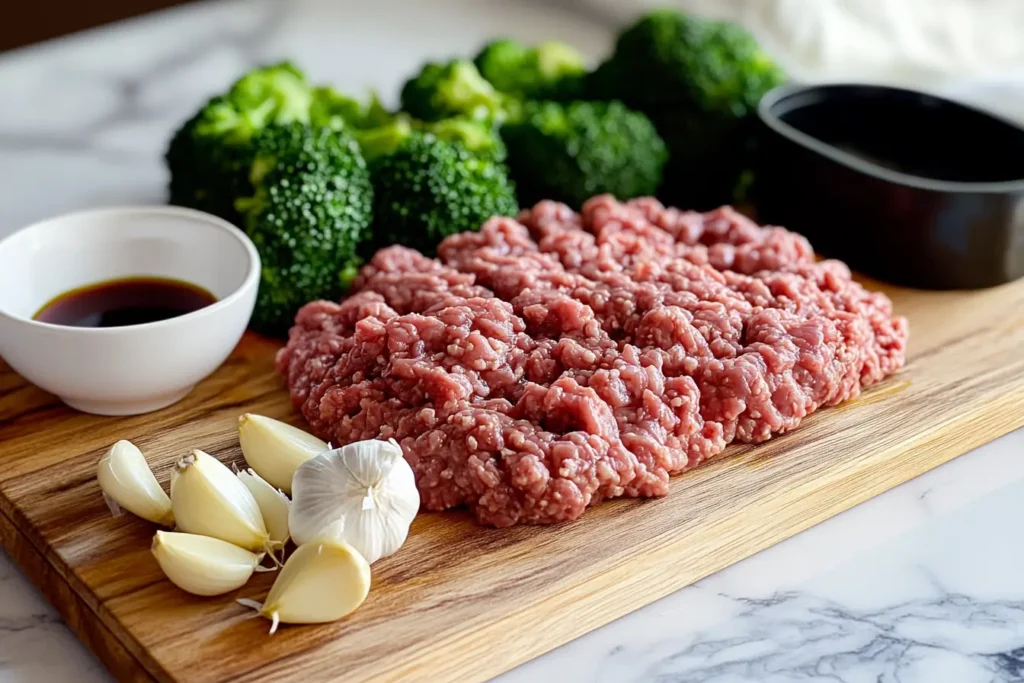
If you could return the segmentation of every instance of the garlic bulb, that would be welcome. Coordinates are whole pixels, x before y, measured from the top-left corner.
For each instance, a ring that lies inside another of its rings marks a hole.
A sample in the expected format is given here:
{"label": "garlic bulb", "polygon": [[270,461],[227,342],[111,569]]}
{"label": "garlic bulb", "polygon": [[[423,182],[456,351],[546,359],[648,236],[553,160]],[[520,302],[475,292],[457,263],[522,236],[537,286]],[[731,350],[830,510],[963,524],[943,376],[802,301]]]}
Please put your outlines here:
{"label": "garlic bulb", "polygon": [[237,475],[256,500],[270,537],[271,544],[277,547],[283,547],[289,537],[288,519],[290,506],[290,500],[279,490],[274,488],[251,469],[240,471]]}
{"label": "garlic bulb", "polygon": [[351,444],[324,453],[308,461],[296,471],[293,482],[293,497],[289,520],[290,534],[298,545],[323,537],[338,538],[352,545],[370,564],[397,551],[406,539],[410,524],[418,511],[420,500],[412,469],[403,457],[401,447],[394,441],[369,440]]}
{"label": "garlic bulb", "polygon": [[282,568],[265,602],[261,604],[250,600],[238,600],[243,604],[258,610],[262,615],[272,621],[270,633],[276,632],[279,623],[305,624],[330,622],[342,618],[360,606],[367,596],[370,587],[371,577],[369,564],[354,548],[337,539],[323,539],[298,547]]}
{"label": "garlic bulb", "polygon": [[[129,441],[121,440],[113,445],[99,462],[97,476],[98,482],[110,506],[111,501],[144,519],[165,526],[173,526],[174,522],[171,501],[157,481],[140,450]],[[111,504],[112,510],[117,508]]]}
{"label": "garlic bulb", "polygon": [[158,531],[153,540],[152,551],[159,565],[170,581],[180,588],[195,595],[206,596],[218,595],[238,589],[246,583],[258,566],[261,556],[215,538],[193,534]]}
{"label": "garlic bulb", "polygon": [[329,449],[327,444],[309,433],[280,421],[254,414],[244,414],[239,419],[239,438],[243,454],[248,465],[271,485],[287,494],[291,493],[293,476],[298,467],[311,458]]}
{"label": "garlic bulb", "polygon": [[213,537],[252,551],[262,551],[270,548],[269,537],[257,502],[249,490],[235,474],[215,458],[200,450],[195,450],[178,462],[171,479],[171,502],[178,528],[185,532]]}

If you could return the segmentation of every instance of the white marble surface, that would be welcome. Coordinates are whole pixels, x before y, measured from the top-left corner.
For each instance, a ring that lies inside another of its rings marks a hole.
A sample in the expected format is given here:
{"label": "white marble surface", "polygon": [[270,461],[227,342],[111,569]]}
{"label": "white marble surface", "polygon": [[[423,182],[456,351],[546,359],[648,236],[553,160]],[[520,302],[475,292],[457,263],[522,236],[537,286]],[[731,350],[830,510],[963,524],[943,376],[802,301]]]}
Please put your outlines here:
{"label": "white marble surface", "polygon": [[[825,681],[848,683],[991,683],[1024,680],[1024,545],[1019,542],[1024,510],[1024,431],[1018,431],[734,566],[503,675],[502,683],[537,681],[666,681],[715,683]],[[166,178],[159,158],[169,133],[205,98],[252,64],[291,55],[317,78],[354,91],[373,85],[390,95],[424,56],[466,53],[489,35],[564,38],[594,57],[605,50],[613,27],[598,14],[578,14],[546,4],[468,0],[402,1],[308,0],[277,3],[256,0],[189,7],[0,56],[0,184],[0,236],[34,220],[67,210],[109,204],[161,202]],[[109,681],[106,671],[78,642],[20,572],[0,552],[0,683]],[[1002,83],[975,91],[955,83],[956,92],[1024,119],[1024,87]]]}

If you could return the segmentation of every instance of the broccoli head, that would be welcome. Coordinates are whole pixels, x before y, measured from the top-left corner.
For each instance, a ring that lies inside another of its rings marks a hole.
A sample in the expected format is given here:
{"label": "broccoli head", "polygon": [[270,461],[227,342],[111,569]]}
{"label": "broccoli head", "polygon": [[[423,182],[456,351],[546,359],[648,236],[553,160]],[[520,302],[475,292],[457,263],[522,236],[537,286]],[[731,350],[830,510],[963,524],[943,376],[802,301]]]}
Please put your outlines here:
{"label": "broccoli head", "polygon": [[370,101],[366,103],[327,87],[315,88],[310,120],[313,126],[326,126],[337,130],[346,129],[358,142],[364,157],[368,162],[375,158],[393,151],[412,132],[412,119],[405,113],[393,114],[383,106],[376,94],[372,93]]}
{"label": "broccoli head", "polygon": [[465,118],[454,118],[433,122],[424,122],[413,119],[404,114],[399,114],[386,124],[379,127],[354,132],[355,136],[367,161],[371,163],[378,158],[394,153],[414,132],[429,133],[444,141],[457,143],[474,155],[498,162],[505,161],[506,149],[495,127],[489,123]]}
{"label": "broccoli head", "polygon": [[577,99],[582,95],[587,69],[582,56],[575,48],[563,43],[552,41],[544,42],[530,48],[514,40],[503,39],[491,42],[484,46],[474,60],[480,74],[500,92],[524,99],[547,99],[563,101]]}
{"label": "broccoli head", "polygon": [[364,157],[369,164],[379,158],[393,153],[413,133],[413,120],[406,115],[398,115],[388,122],[377,127],[354,131],[354,135],[361,148]]}
{"label": "broccoli head", "polygon": [[745,175],[753,142],[753,115],[763,93],[782,82],[785,76],[749,33],[734,24],[691,17],[674,10],[661,10],[648,14],[619,35],[613,56],[590,76],[588,88],[591,97],[620,100],[649,116],[670,148],[671,160],[662,191],[668,201],[704,209],[735,200],[738,180]]}
{"label": "broccoli head", "polygon": [[309,120],[311,125],[331,127],[335,129],[346,128],[361,130],[379,127],[391,122],[393,116],[380,101],[376,93],[371,93],[370,101],[366,103],[342,93],[330,87],[316,87],[312,92]]}
{"label": "broccoli head", "polygon": [[496,91],[489,82],[482,77],[473,62],[462,59],[456,59],[443,64],[426,63],[419,73],[404,84],[401,94],[402,109],[414,117],[426,121],[434,121],[459,116],[482,120],[501,120],[505,115],[506,98]]}
{"label": "broccoli head", "polygon": [[417,128],[423,132],[430,133],[442,140],[457,143],[474,155],[497,162],[503,162],[506,158],[506,148],[495,125],[488,122],[456,117],[431,123],[421,124],[414,122]]}
{"label": "broccoli head", "polygon": [[653,125],[643,114],[628,109],[620,102],[593,102],[579,101],[565,105],[553,102],[527,102],[522,117],[503,126],[501,134],[508,148],[508,164],[524,205],[546,198],[558,200],[578,208],[588,197],[608,192],[623,200],[654,193],[660,184],[667,157],[666,147]]}
{"label": "broccoli head", "polygon": [[268,125],[289,123],[294,121],[307,122],[312,101],[312,91],[303,73],[289,61],[256,69],[245,74],[233,84],[224,98],[213,107],[207,107],[198,126],[198,134],[219,137],[229,143],[246,143],[258,132]]}
{"label": "broccoli head", "polygon": [[248,191],[248,170],[251,163],[251,148],[249,144],[226,144],[218,137],[200,134],[197,129],[208,108],[221,106],[223,98],[218,97],[211,100],[203,109],[176,131],[167,148],[165,159],[170,174],[169,191],[169,203],[201,210],[237,223],[238,217],[234,207],[234,199],[237,195]]}
{"label": "broccoli head", "polygon": [[378,159],[372,166],[375,190],[373,247],[391,244],[403,244],[433,255],[439,241],[450,234],[478,229],[485,220],[494,215],[515,215],[518,210],[514,188],[502,163],[472,154],[459,143],[442,140],[433,134],[414,131],[393,153]]}
{"label": "broccoli head", "polygon": [[174,134],[165,156],[170,173],[170,203],[196,208],[238,222],[239,218],[234,208],[234,198],[251,190],[248,180],[248,172],[252,159],[251,139],[268,125],[308,121],[312,98],[311,89],[302,73],[292,64],[286,62],[250,71],[233,84],[227,93],[212,98]]}
{"label": "broccoli head", "polygon": [[348,130],[357,141],[367,162],[392,153],[416,131],[433,134],[443,140],[457,142],[474,154],[500,161],[504,160],[505,148],[493,122],[460,116],[433,121],[424,121],[412,118],[408,112],[391,113],[384,107],[374,93],[367,104],[327,87],[314,89],[310,118],[311,125]]}
{"label": "broccoli head", "polygon": [[298,308],[313,299],[336,299],[354,278],[359,262],[356,255],[358,244],[367,237],[371,223],[373,190],[368,169],[356,142],[347,132],[299,124],[266,127],[253,141],[254,154],[250,169],[250,180],[255,194],[237,200],[236,206],[243,218],[244,229],[256,246],[262,261],[261,282],[251,325],[254,329],[276,336],[287,332]]}

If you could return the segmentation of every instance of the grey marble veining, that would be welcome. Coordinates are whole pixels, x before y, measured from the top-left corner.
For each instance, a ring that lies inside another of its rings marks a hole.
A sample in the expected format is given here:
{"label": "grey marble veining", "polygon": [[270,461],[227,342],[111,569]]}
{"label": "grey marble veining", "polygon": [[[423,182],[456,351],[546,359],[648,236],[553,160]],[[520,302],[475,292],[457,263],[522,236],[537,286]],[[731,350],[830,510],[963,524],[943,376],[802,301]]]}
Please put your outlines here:
{"label": "grey marble veining", "polygon": [[1024,680],[1024,547],[1012,540],[1024,506],[1024,463],[1017,457],[1023,437],[1019,431],[990,444],[590,634],[501,677],[502,683],[536,680],[705,682],[710,683],[831,681],[835,683],[999,683]]}
{"label": "grey marble veining", "polygon": [[12,563],[7,555],[0,550],[0,680],[4,683],[41,683],[71,681],[106,681],[107,675],[101,664],[81,645],[63,623],[59,616]]}
{"label": "grey marble veining", "polygon": [[[917,683],[1024,682],[1024,545],[1016,542],[1024,509],[1024,432],[1019,431],[498,677],[502,683],[595,681]],[[0,56],[0,86],[7,95],[0,118],[0,237],[28,223],[60,212],[99,205],[163,202],[167,177],[160,160],[170,132],[202,102],[252,65],[292,57],[314,77],[355,93],[374,86],[392,103],[401,81],[426,57],[469,52],[491,35],[566,39],[595,60],[608,48],[613,29],[608,16],[572,2],[472,0],[401,1],[237,0],[198,4]],[[107,681],[108,675],[4,554],[0,554],[0,683]],[[1024,101],[1024,83],[989,87],[980,98],[1012,116]],[[972,90],[958,86],[958,95],[970,99]]]}

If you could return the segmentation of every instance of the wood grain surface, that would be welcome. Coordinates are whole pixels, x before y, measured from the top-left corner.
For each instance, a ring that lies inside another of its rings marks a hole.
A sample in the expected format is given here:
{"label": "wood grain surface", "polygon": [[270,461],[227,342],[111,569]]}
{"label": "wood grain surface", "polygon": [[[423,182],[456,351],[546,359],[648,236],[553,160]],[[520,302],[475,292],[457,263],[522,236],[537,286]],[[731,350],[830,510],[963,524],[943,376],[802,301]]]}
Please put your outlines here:
{"label": "wood grain surface", "polygon": [[173,462],[191,448],[202,448],[226,461],[241,462],[235,421],[244,410],[297,421],[280,380],[272,372],[273,343],[247,336],[226,364],[179,404],[149,415],[126,418],[98,418],[71,412],[0,365],[0,541],[118,678],[166,681],[367,681],[482,681],[782,540],[979,445],[1024,424],[1024,281],[983,292],[934,293],[889,289],[898,310],[912,321],[908,368],[858,400],[811,416],[799,429],[758,447],[733,447],[719,459],[673,480],[669,497],[657,500],[619,500],[601,504],[576,522],[552,527],[498,530],[476,527],[464,513],[420,514],[402,551],[374,565],[372,590],[362,608],[346,620],[323,626],[287,627],[269,637],[267,623],[234,602],[237,597],[264,598],[274,575],[260,574],[234,595],[202,599],[184,594],[165,580],[149,552],[154,527],[130,516],[110,517],[94,479],[96,463],[110,443],[126,437],[138,444],[165,485]]}

